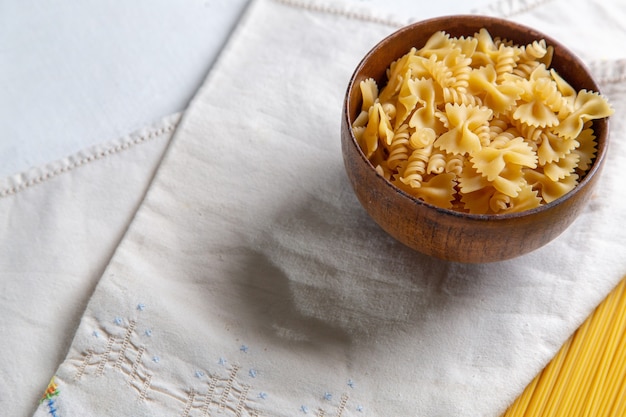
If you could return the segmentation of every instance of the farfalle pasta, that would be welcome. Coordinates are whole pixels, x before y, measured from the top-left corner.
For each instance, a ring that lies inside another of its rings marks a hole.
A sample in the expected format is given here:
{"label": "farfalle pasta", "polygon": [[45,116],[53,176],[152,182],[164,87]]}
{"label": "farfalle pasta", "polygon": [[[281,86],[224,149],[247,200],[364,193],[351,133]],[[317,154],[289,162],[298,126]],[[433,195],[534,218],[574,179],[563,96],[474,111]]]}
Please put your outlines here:
{"label": "farfalle pasta", "polygon": [[573,189],[591,166],[597,147],[591,121],[613,115],[613,110],[606,99],[597,92],[584,90],[577,91],[550,66],[554,49],[543,40],[537,40],[527,45],[517,45],[507,40],[493,37],[484,27],[472,36],[452,37],[444,31],[434,32],[421,49],[413,48],[389,66],[387,73],[388,83],[380,89],[373,79],[362,80],[360,87],[363,96],[362,109],[352,126],[359,145],[381,175],[406,192],[433,205],[469,213],[494,214],[524,211],[557,199]]}

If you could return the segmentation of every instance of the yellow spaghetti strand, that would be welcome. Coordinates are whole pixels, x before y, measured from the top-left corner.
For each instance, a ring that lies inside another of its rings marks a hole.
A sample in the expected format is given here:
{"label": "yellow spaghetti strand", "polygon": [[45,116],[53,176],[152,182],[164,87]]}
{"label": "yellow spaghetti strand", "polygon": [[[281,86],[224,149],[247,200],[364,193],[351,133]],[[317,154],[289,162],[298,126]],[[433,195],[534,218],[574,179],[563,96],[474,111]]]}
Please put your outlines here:
{"label": "yellow spaghetti strand", "polygon": [[626,376],[626,313],[626,281],[624,280],[621,287],[620,303],[615,315],[617,323],[614,327],[615,336],[614,345],[608,349],[613,353],[610,362],[606,364],[607,371],[604,389],[597,392],[603,392],[599,399],[598,411],[600,415],[608,415],[612,404],[616,402],[620,395],[624,396],[626,392],[617,390]]}
{"label": "yellow spaghetti strand", "polygon": [[526,417],[533,417],[539,415],[543,410],[548,399],[548,395],[551,391],[556,382],[557,377],[567,352],[567,348],[571,342],[569,339],[566,343],[566,348],[560,350],[552,361],[544,369],[541,373],[536,389],[534,390],[534,394],[530,400],[528,407],[524,415]]}
{"label": "yellow spaghetti strand", "polygon": [[556,381],[552,390],[548,396],[543,414],[546,415],[554,416],[559,408],[564,396],[567,386],[566,381],[569,380],[573,368],[571,363],[575,363],[581,350],[577,347],[581,344],[576,343],[576,339],[571,337],[562,349],[562,351],[566,352],[565,358]]}
{"label": "yellow spaghetti strand", "polygon": [[554,410],[560,415],[567,416],[578,415],[585,402],[591,398],[589,394],[602,380],[598,378],[598,371],[603,369],[601,357],[609,345],[606,341],[609,337],[613,322],[611,318],[616,316],[615,312],[621,311],[617,302],[621,291],[613,291],[605,301],[596,310],[586,322],[587,331],[583,337],[577,337],[576,343],[582,347],[576,362],[572,364],[574,368],[573,378],[566,380],[566,387],[569,391],[567,395],[567,400]]}
{"label": "yellow spaghetti strand", "polygon": [[588,338],[581,340],[583,347],[581,359],[577,367],[580,371],[575,379],[571,380],[569,384],[574,385],[575,389],[572,393],[571,400],[567,402],[563,408],[564,415],[572,416],[581,414],[583,406],[590,388],[591,382],[594,378],[594,374],[599,365],[601,351],[605,346],[605,337],[608,327],[608,320],[602,318],[607,315],[607,311],[612,312],[614,308],[616,299],[615,294],[611,293],[600,305],[588,320],[590,320],[591,331]]}
{"label": "yellow spaghetti strand", "polygon": [[533,379],[533,380],[527,387],[517,400],[512,405],[507,412],[507,417],[523,417],[524,413],[527,408],[536,388],[536,386],[539,380],[539,375]]}
{"label": "yellow spaghetti strand", "polygon": [[[618,339],[621,335],[621,330],[623,323],[624,314],[613,314],[605,320],[609,324],[605,334],[604,347],[596,373],[589,392],[586,404],[584,415],[597,415],[599,404],[601,400],[599,396],[605,392],[605,384],[612,360],[616,350]],[[619,301],[623,301],[623,297],[619,298],[622,292],[623,283],[618,286],[616,294],[619,294],[615,298]],[[623,303],[618,303],[614,311],[623,311],[624,306]]]}
{"label": "yellow spaghetti strand", "polygon": [[581,375],[585,369],[585,367],[580,365],[586,363],[588,356],[588,347],[585,343],[586,340],[593,340],[596,334],[592,325],[592,321],[587,320],[583,326],[584,330],[583,335],[586,337],[579,337],[578,333],[574,334],[575,339],[577,361],[572,365],[572,369],[570,373],[569,378],[564,381],[565,386],[563,398],[560,407],[555,410],[555,416],[560,417],[567,417],[571,416],[571,408],[574,401],[579,398],[577,390],[580,387],[571,381],[580,381]]}
{"label": "yellow spaghetti strand", "polygon": [[565,402],[568,388],[568,381],[570,381],[576,370],[576,364],[580,361],[582,346],[581,340],[586,338],[590,328],[589,321],[586,321],[575,333],[570,339],[569,347],[563,347],[567,352],[566,360],[562,367],[562,371],[549,398],[549,401],[546,407],[545,415],[556,416],[561,408],[561,404]]}
{"label": "yellow spaghetti strand", "polygon": [[626,338],[623,332],[621,342],[611,367],[611,372],[607,379],[607,391],[603,394],[600,410],[602,410],[603,415],[610,416],[610,410],[619,402],[619,398],[622,398],[626,396],[626,388],[624,385],[626,382]]}
{"label": "yellow spaghetti strand", "polygon": [[[615,403],[612,408],[610,414],[607,415],[610,417],[621,417],[626,415],[626,396],[622,393],[626,393],[626,378],[623,378],[619,389],[617,394]],[[620,392],[622,395],[619,395]]]}
{"label": "yellow spaghetti strand", "polygon": [[552,417],[591,416],[622,417],[626,416],[626,276],[565,343],[553,359],[516,400],[502,417]]}

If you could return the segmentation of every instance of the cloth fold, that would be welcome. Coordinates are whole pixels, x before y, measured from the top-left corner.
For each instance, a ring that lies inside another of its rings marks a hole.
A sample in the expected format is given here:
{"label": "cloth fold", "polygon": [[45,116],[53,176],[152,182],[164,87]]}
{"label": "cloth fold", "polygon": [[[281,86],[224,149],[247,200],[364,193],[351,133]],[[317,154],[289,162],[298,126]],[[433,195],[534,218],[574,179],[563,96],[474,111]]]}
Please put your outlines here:
{"label": "cloth fold", "polygon": [[[500,415],[626,272],[626,238],[614,225],[626,220],[626,198],[619,175],[626,150],[619,139],[626,128],[618,115],[612,124],[612,151],[597,195],[583,215],[559,238],[541,249],[520,258],[495,264],[471,265],[444,262],[414,253],[389,237],[370,220],[355,199],[344,173],[339,143],[340,108],[347,81],[358,60],[377,42],[396,28],[383,23],[266,0],[253,0],[231,40],[186,112],[143,203],[100,280],[78,328],[68,356],[60,366],[35,416],[58,415],[182,415],[291,416],[301,414],[321,416]],[[599,82],[619,114],[626,109],[626,94],[623,85]]]}
{"label": "cloth fold", "polygon": [[38,400],[49,379],[66,355],[87,303],[143,197],[181,115],[174,114],[122,138],[106,142],[45,166],[0,180],[0,249],[0,313],[5,319],[1,326],[0,351],[7,353],[0,360],[0,379],[9,382],[0,396],[0,407],[4,416],[32,416]]}

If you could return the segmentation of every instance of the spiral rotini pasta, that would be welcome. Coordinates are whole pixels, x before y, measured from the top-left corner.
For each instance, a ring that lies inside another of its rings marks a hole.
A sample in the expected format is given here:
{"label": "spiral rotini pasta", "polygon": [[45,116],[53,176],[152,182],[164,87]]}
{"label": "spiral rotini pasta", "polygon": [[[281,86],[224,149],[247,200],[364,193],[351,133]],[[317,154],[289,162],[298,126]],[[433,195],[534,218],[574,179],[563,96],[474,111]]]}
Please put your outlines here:
{"label": "spiral rotini pasta", "polygon": [[493,214],[523,211],[555,200],[573,189],[591,165],[597,153],[592,121],[614,113],[606,98],[596,92],[584,90],[577,91],[550,66],[554,50],[542,38],[525,45],[517,45],[507,39],[493,38],[484,27],[472,36],[454,37],[443,31],[434,32],[421,48],[414,47],[388,67],[386,74],[388,81],[381,89],[372,78],[362,81],[360,87],[363,98],[362,109],[353,124],[354,134],[359,144],[378,172],[398,187],[431,204],[470,213]]}
{"label": "spiral rotini pasta", "polygon": [[423,147],[417,148],[412,151],[406,163],[400,173],[398,177],[402,184],[409,186],[413,189],[420,188],[427,171],[428,164],[433,147],[431,143]]}
{"label": "spiral rotini pasta", "polygon": [[410,152],[411,152],[409,148],[410,140],[409,126],[407,124],[403,124],[396,130],[389,149],[389,155],[387,159],[387,166],[392,171],[397,171],[408,159]]}

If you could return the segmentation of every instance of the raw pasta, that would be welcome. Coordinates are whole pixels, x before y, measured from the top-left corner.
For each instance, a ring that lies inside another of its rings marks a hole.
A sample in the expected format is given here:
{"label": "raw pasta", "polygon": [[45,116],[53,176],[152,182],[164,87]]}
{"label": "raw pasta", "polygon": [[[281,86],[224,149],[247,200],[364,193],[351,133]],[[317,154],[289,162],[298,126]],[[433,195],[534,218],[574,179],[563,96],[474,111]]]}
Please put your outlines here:
{"label": "raw pasta", "polygon": [[626,398],[624,394],[626,387],[626,276],[578,329],[565,343],[550,363],[534,379],[508,409],[502,417],[582,416],[587,415],[607,417],[626,416]]}
{"label": "raw pasta", "polygon": [[471,213],[494,214],[524,211],[555,200],[572,190],[590,167],[596,153],[596,143],[591,121],[614,114],[607,100],[597,92],[583,90],[577,91],[550,66],[554,49],[543,40],[537,40],[527,45],[516,45],[509,41],[493,37],[484,27],[472,36],[455,38],[443,31],[435,32],[421,49],[413,48],[389,66],[387,73],[388,83],[381,89],[372,78],[360,83],[363,100],[361,113],[353,123],[353,131],[359,144],[378,172],[395,185],[414,196],[437,206]]}

